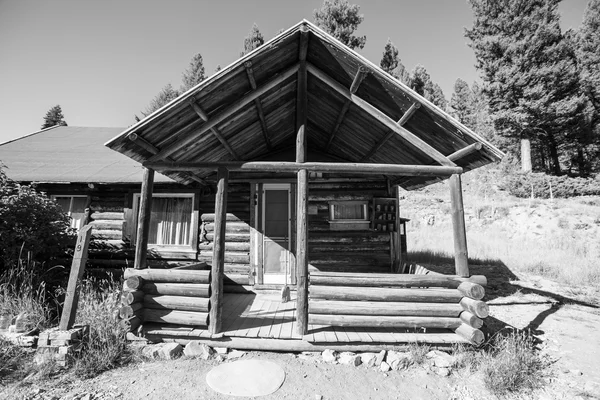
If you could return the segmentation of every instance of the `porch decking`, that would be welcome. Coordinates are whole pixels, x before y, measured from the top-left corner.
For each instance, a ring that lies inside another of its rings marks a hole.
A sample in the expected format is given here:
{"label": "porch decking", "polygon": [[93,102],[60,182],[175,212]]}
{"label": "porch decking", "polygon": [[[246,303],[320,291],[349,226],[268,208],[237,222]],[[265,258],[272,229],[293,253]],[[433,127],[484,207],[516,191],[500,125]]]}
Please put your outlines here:
{"label": "porch decking", "polygon": [[145,329],[146,336],[151,336],[155,334],[188,340],[201,339],[215,340],[236,339],[249,339],[276,340],[281,344],[301,341],[313,344],[323,344],[350,345],[354,344],[369,345],[400,345],[412,342],[443,344],[450,344],[462,342],[469,343],[450,330],[440,329],[436,330],[428,329],[426,335],[409,329],[391,328],[361,328],[309,325],[308,334],[303,336],[297,334],[296,325],[296,310],[295,293],[292,291],[292,300],[286,303],[281,303],[279,294],[238,294],[228,293],[224,294],[222,334],[212,335],[205,329],[187,328],[163,328],[151,325]]}

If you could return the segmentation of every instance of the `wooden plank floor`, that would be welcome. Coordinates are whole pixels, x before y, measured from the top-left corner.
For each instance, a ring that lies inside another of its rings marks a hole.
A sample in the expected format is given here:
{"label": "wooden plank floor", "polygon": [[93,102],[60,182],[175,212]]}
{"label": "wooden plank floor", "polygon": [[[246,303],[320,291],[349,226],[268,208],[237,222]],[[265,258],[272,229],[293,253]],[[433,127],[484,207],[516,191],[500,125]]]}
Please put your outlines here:
{"label": "wooden plank floor", "polygon": [[[297,340],[302,340],[313,343],[355,343],[359,342],[368,343],[394,343],[423,342],[423,334],[417,334],[410,330],[386,328],[350,328],[310,325],[308,335],[301,336],[296,333],[296,302],[295,293],[291,292],[292,300],[282,304],[280,294],[241,294],[225,293],[224,302],[222,330],[223,337],[262,338]],[[453,332],[446,330],[435,333],[437,343],[453,343],[464,341]]]}

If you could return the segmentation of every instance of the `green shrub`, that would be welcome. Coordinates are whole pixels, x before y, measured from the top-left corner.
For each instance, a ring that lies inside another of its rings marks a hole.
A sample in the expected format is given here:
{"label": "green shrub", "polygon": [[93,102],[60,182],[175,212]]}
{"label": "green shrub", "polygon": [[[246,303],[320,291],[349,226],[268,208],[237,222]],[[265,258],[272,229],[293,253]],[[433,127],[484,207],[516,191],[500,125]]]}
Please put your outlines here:
{"label": "green shrub", "polygon": [[504,177],[504,181],[501,186],[511,194],[517,197],[525,198],[531,197],[532,193],[535,198],[550,198],[551,196],[557,198],[566,198],[580,196],[600,195],[600,181],[596,179],[564,176],[557,176],[547,175],[543,173],[510,173]]}

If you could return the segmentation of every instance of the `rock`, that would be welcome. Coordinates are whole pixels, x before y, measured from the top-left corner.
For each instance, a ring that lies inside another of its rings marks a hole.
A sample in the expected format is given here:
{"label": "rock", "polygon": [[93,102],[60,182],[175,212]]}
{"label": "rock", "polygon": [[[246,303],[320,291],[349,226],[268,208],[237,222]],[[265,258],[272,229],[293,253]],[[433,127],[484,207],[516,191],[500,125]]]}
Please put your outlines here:
{"label": "rock", "polygon": [[596,398],[600,398],[600,383],[592,381],[589,381],[584,384],[583,390],[584,392],[585,393]]}
{"label": "rock", "polygon": [[375,366],[376,359],[377,355],[377,353],[362,353],[360,354],[361,360],[361,362],[368,367],[372,367]]}
{"label": "rock", "polygon": [[356,366],[359,366],[362,362],[360,356],[354,353],[350,352],[345,352],[341,353],[338,360],[340,364]]}
{"label": "rock", "polygon": [[214,350],[219,354],[227,354],[228,350],[228,348],[220,347],[214,347]]}
{"label": "rock", "polygon": [[446,377],[450,375],[450,368],[445,368],[441,367],[439,368],[435,368],[434,371],[437,375],[444,377]]}
{"label": "rock", "polygon": [[184,347],[183,354],[187,357],[197,357],[202,359],[207,360],[213,357],[214,353],[215,353],[213,349],[207,345],[202,343],[199,341],[191,341]]}
{"label": "rock", "polygon": [[235,359],[243,357],[246,353],[247,352],[236,350],[234,350],[230,352],[227,357],[229,359]]}
{"label": "rock", "polygon": [[380,369],[382,372],[386,372],[390,371],[391,367],[390,366],[387,362],[383,361],[382,361],[380,365]]}
{"label": "rock", "polygon": [[315,394],[315,400],[322,400],[323,398],[323,396],[321,395]]}
{"label": "rock", "polygon": [[386,356],[386,350],[382,350],[382,351],[378,353],[376,357],[375,366],[380,366],[384,360]]}
{"label": "rock", "polygon": [[337,363],[338,358],[338,354],[335,350],[327,349],[322,352],[322,357],[324,362],[331,363]]}
{"label": "rock", "polygon": [[142,355],[147,358],[152,359],[156,359],[160,357],[161,345],[159,344],[154,344],[150,345],[147,345],[142,347]]}
{"label": "rock", "polygon": [[455,362],[455,358],[449,354],[438,350],[434,350],[427,353],[426,357],[431,360],[431,364],[437,367],[442,368],[451,368]]}
{"label": "rock", "polygon": [[183,347],[180,344],[176,343],[166,343],[164,344],[163,344],[160,350],[160,356],[165,359],[170,360],[180,357],[183,351]]}
{"label": "rock", "polygon": [[570,371],[569,369],[569,373],[573,375],[580,376],[584,374],[579,370],[575,369],[571,369]]}

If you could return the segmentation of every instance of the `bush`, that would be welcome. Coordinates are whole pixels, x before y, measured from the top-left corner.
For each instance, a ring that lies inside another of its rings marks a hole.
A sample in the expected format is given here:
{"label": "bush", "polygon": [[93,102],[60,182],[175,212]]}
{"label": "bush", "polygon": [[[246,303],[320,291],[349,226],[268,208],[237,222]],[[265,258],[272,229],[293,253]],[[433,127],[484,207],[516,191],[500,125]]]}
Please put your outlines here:
{"label": "bush", "polygon": [[543,173],[509,173],[504,179],[502,187],[514,196],[524,198],[531,197],[532,193],[535,198],[550,198],[552,196],[556,198],[566,198],[580,196],[600,195],[600,181],[589,178],[585,178],[564,176],[557,176],[547,175]]}
{"label": "bush", "polygon": [[25,257],[29,260],[46,262],[65,253],[68,245],[74,241],[74,231],[70,226],[69,218],[58,204],[43,193],[37,192],[34,187],[27,185],[21,185],[9,179],[5,174],[0,165],[0,271],[14,267],[19,259]]}

